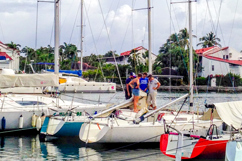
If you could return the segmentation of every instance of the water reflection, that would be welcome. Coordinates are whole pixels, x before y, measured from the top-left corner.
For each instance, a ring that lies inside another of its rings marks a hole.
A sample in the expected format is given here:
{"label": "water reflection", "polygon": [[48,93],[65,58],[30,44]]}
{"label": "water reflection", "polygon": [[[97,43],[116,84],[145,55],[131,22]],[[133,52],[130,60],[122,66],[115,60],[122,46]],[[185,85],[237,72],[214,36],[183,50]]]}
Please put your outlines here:
{"label": "water reflection", "polygon": [[[48,142],[40,142],[37,134],[30,136],[9,136],[1,137],[0,160],[55,160],[70,160],[93,161],[99,161],[103,160],[108,161],[116,160],[114,161],[129,160],[138,160],[149,161],[147,160],[173,161],[174,159],[169,158],[165,156],[160,152],[159,147],[159,143],[147,144],[137,144],[130,146],[127,144],[90,144],[86,147],[79,139],[60,139],[52,140]],[[190,161],[195,161],[194,159]]]}

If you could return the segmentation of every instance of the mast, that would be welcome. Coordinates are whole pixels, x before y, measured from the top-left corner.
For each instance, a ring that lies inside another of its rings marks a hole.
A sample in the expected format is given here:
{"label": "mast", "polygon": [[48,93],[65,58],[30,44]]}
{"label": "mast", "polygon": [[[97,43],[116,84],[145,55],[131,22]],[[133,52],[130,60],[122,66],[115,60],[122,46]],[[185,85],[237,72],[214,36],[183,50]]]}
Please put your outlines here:
{"label": "mast", "polygon": [[149,62],[149,68],[148,70],[149,74],[152,74],[152,63],[151,54],[152,56],[151,49],[151,11],[150,0],[148,0],[148,50],[149,54],[148,52],[149,56],[148,54]]}
{"label": "mast", "polygon": [[55,23],[54,25],[55,27],[54,32],[55,30],[54,35],[54,42],[55,48],[54,52],[55,56],[54,54],[55,59],[54,60],[54,65],[55,63],[54,68],[55,74],[59,74],[59,0],[55,0],[54,4],[55,10],[55,15],[54,19]]}
{"label": "mast", "polygon": [[190,41],[189,48],[189,56],[190,64],[189,62],[190,68],[190,107],[189,111],[193,113],[192,114],[194,113],[193,106],[193,55],[192,40],[192,21],[191,0],[189,0],[188,4],[189,12],[189,43]]}
{"label": "mast", "polygon": [[80,15],[81,19],[80,18],[81,25],[80,23],[81,27],[80,25],[81,29],[80,33],[81,31],[80,35],[81,37],[80,42],[81,40],[80,48],[81,52],[80,63],[81,61],[80,68],[82,72],[83,70],[83,25],[84,21],[83,16],[83,10],[84,0],[81,0],[80,4],[81,6],[80,13],[81,11],[81,17]]}

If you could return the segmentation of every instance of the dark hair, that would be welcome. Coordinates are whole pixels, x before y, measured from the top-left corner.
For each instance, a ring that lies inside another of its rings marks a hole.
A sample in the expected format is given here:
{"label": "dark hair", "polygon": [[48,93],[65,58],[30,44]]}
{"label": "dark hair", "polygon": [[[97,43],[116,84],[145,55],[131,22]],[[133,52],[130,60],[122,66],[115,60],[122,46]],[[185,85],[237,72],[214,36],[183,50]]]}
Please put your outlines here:
{"label": "dark hair", "polygon": [[152,74],[149,74],[148,77],[149,79],[149,77],[153,77]]}
{"label": "dark hair", "polygon": [[138,77],[142,77],[142,74],[140,73],[139,72]]}
{"label": "dark hair", "polygon": [[144,71],[143,75],[147,75],[146,71],[145,73]]}

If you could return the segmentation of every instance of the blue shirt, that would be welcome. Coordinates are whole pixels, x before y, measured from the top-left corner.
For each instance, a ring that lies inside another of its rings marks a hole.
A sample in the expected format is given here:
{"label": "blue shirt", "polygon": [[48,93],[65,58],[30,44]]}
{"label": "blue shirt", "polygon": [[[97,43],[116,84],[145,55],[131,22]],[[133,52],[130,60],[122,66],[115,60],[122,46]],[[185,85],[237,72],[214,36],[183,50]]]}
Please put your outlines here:
{"label": "blue shirt", "polygon": [[148,85],[148,78],[140,78],[140,89],[144,91],[146,89]]}

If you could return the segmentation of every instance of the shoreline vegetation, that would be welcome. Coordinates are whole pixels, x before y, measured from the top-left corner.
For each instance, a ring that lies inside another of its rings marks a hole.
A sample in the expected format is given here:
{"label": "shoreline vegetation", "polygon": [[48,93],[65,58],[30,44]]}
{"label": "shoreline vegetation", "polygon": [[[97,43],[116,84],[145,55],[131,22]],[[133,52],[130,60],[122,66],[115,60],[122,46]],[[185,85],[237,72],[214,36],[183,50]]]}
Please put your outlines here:
{"label": "shoreline vegetation", "polygon": [[[171,81],[167,78],[158,78],[162,86],[182,86],[188,85],[189,65],[189,35],[187,29],[185,28],[176,33],[171,34],[166,41],[166,43],[162,44],[158,52],[157,58],[155,60],[152,67],[154,75],[164,75],[183,76],[183,79],[171,79]],[[114,51],[108,51],[107,53],[98,55],[92,53],[88,56],[83,56],[83,78],[94,81],[107,81],[114,82],[121,85],[121,83],[118,78],[118,73],[115,65],[106,63],[104,57],[109,58],[115,56],[120,56]],[[41,72],[41,69],[53,69],[54,65],[36,65],[36,63],[44,62],[45,63],[54,63],[54,48],[49,45],[35,49],[25,46],[20,50],[21,45],[12,42],[7,44],[10,48],[18,50],[21,52],[20,57],[20,70],[30,74],[32,72],[28,64],[32,63],[36,72]],[[216,86],[232,87],[242,86],[242,80],[240,75],[229,73],[225,75],[210,75],[206,77],[202,77],[198,76],[203,70],[197,54],[193,49],[194,75],[195,80],[194,84],[200,86],[206,85],[211,86],[211,79],[216,77]],[[139,73],[148,72],[148,50],[144,53],[138,53],[134,48],[130,53],[128,60],[129,65],[118,65],[118,67],[122,81],[124,84],[128,73],[132,72]],[[74,44],[67,44],[65,41],[64,44],[59,46],[59,64],[61,70],[77,70],[80,68],[80,64],[78,54],[77,46]],[[199,39],[197,46],[204,48],[215,46],[222,46],[219,44],[220,40],[212,31]]]}

